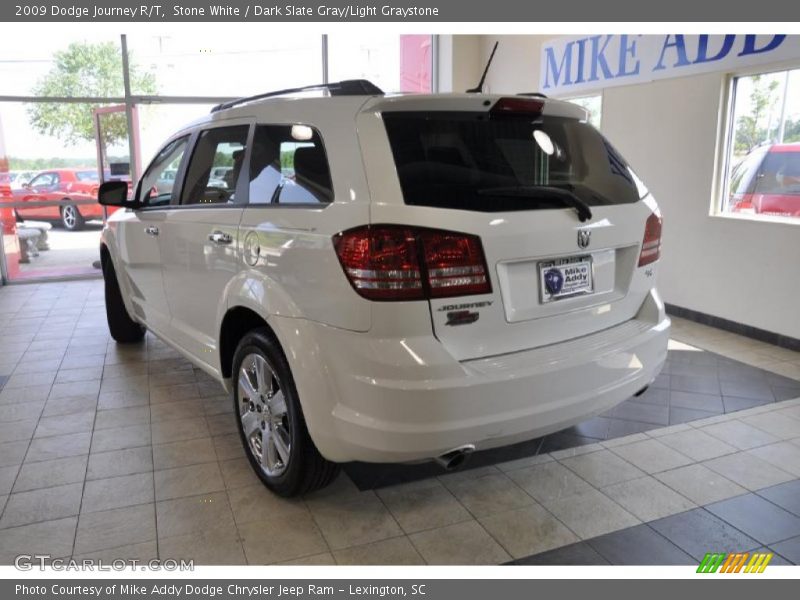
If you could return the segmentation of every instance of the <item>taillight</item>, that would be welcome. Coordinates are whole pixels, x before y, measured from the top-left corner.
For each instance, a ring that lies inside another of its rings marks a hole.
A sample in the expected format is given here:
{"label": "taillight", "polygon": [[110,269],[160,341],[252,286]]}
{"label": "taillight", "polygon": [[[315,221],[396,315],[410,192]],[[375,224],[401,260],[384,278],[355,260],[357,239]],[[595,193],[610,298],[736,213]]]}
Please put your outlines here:
{"label": "taillight", "polygon": [[491,293],[491,288],[481,242],[477,236],[433,229],[393,225],[361,226],[338,234],[333,239],[335,250],[349,281],[360,296],[373,300],[414,300]]}
{"label": "taillight", "polygon": [[516,97],[502,97],[489,109],[492,116],[506,115],[513,116],[525,116],[538,117],[541,113],[545,103],[542,100]]}
{"label": "taillight", "polygon": [[662,217],[659,211],[655,210],[647,219],[645,226],[645,231],[638,266],[641,267],[654,262],[659,259],[660,255],[662,228]]}

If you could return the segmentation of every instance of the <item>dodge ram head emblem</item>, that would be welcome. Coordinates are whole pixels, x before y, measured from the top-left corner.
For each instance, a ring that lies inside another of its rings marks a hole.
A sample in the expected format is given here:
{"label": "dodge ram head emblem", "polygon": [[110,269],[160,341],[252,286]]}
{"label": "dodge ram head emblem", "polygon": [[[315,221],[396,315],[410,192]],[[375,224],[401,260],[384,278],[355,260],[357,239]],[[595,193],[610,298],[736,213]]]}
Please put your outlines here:
{"label": "dodge ram head emblem", "polygon": [[591,234],[591,230],[587,229],[581,229],[583,230],[578,230],[577,239],[578,246],[581,248],[587,248],[590,243]]}

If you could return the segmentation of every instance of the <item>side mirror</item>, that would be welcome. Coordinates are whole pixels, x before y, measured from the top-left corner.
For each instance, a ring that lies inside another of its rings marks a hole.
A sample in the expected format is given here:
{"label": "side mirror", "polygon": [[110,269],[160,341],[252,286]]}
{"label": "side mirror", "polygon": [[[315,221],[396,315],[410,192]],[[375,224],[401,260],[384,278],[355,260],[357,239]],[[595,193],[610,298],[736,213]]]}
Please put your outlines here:
{"label": "side mirror", "polygon": [[128,200],[128,186],[127,182],[121,181],[108,181],[100,185],[98,193],[98,203],[105,206],[111,206],[135,208],[137,203]]}
{"label": "side mirror", "polygon": [[32,187],[30,182],[24,182],[21,187],[24,189],[28,190]]}

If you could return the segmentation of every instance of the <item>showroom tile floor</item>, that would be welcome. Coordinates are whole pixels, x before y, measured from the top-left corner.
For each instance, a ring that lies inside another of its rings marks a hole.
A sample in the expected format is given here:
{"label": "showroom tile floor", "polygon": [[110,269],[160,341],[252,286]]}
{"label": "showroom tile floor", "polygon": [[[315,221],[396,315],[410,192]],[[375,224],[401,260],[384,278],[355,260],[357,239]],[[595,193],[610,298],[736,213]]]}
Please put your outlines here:
{"label": "showroom tile floor", "polygon": [[[8,564],[21,552],[63,557],[195,559],[197,564],[290,563],[319,564],[507,563],[554,564],[694,564],[707,551],[772,549],[778,562],[800,563],[800,390],[790,380],[800,380],[800,356],[793,352],[679,319],[674,319],[672,357],[658,389],[669,391],[667,421],[639,420],[646,408],[606,418],[651,425],[617,438],[597,420],[564,434],[575,438],[526,456],[389,486],[384,482],[360,481],[360,488],[344,473],[330,488],[291,502],[271,496],[250,471],[240,447],[228,399],[219,387],[151,335],[138,347],[118,347],[107,335],[100,281],[40,284],[0,288],[0,564]],[[688,365],[701,365],[713,361],[719,390],[690,379],[709,376]],[[709,412],[684,423],[672,418],[673,408]],[[692,353],[693,361],[674,360],[680,353]],[[694,398],[680,394],[704,394],[715,398]],[[733,365],[718,356],[751,366]]]}

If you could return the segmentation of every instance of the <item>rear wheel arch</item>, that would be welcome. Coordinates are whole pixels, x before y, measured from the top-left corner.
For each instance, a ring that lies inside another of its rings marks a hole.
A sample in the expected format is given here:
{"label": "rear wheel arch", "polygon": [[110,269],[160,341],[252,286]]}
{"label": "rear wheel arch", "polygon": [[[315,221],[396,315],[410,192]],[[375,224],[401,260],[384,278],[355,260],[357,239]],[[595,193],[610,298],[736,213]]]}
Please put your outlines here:
{"label": "rear wheel arch", "polygon": [[282,350],[282,346],[274,331],[263,317],[253,310],[243,306],[235,306],[228,309],[222,320],[219,331],[220,372],[225,379],[232,377],[232,363],[238,344],[247,333],[257,329],[263,329],[267,335],[273,339]]}

